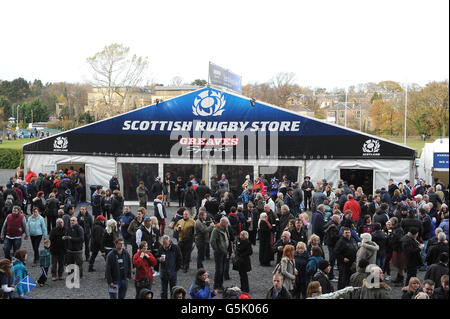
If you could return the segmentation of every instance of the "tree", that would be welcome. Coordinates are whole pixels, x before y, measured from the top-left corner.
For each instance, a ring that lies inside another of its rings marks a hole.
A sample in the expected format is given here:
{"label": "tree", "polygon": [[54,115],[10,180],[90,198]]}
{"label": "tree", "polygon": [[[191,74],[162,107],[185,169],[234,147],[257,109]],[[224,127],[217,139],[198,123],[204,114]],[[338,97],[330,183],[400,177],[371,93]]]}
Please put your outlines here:
{"label": "tree", "polygon": [[17,78],[10,82],[8,81],[2,81],[0,84],[0,96],[2,95],[6,97],[11,103],[21,103],[30,96],[31,92],[29,83],[23,78]]}
{"label": "tree", "polygon": [[172,86],[179,87],[182,85],[183,81],[182,77],[178,76],[176,76],[172,78],[171,83]]}
{"label": "tree", "polygon": [[376,99],[372,104],[369,110],[369,114],[372,119],[377,132],[379,134],[399,135],[401,131],[401,116],[394,104],[385,101],[381,99]]}
{"label": "tree", "polygon": [[382,90],[385,92],[403,92],[403,90],[400,84],[396,82],[392,81],[381,81],[383,82],[379,82],[377,86]]}
{"label": "tree", "polygon": [[7,98],[2,96],[0,96],[0,112],[2,113],[2,117],[4,120],[8,120],[8,118],[12,116],[12,108],[11,104]]}
{"label": "tree", "polygon": [[271,81],[271,86],[274,88],[277,99],[277,103],[274,104],[285,105],[288,100],[289,96],[294,92],[294,81],[296,76],[295,73],[289,72],[291,73],[285,72],[280,72],[273,77]]}
{"label": "tree", "polygon": [[28,103],[23,104],[19,109],[19,119],[25,123],[40,122],[44,122],[48,121],[49,113],[47,105],[43,104],[40,99],[36,99]]}
{"label": "tree", "polygon": [[207,85],[207,81],[205,80],[198,79],[194,80],[191,84],[192,85],[200,86],[203,87]]}
{"label": "tree", "polygon": [[135,89],[142,81],[142,75],[148,66],[148,58],[134,55],[130,57],[130,48],[115,43],[108,46],[105,46],[103,50],[97,53],[93,56],[87,58],[87,62],[92,69],[93,80],[91,83],[102,95],[103,113],[101,117],[117,114],[122,106],[129,92]]}

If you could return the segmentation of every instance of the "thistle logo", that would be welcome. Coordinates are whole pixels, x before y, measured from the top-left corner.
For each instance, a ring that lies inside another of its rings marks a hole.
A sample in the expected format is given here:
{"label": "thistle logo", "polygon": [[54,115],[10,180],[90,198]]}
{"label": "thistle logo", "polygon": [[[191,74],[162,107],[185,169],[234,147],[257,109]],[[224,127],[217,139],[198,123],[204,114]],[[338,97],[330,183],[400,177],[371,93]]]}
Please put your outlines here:
{"label": "thistle logo", "polygon": [[66,137],[62,137],[60,136],[55,139],[53,144],[54,148],[54,151],[67,151],[68,143],[68,138]]}
{"label": "thistle logo", "polygon": [[220,116],[225,110],[224,108],[226,101],[224,97],[220,92],[213,90],[206,90],[201,92],[194,101],[194,105],[192,106],[193,114],[197,116]]}
{"label": "thistle logo", "polygon": [[380,155],[379,152],[380,148],[380,144],[379,140],[372,139],[368,139],[364,144],[362,148],[363,152],[363,155]]}

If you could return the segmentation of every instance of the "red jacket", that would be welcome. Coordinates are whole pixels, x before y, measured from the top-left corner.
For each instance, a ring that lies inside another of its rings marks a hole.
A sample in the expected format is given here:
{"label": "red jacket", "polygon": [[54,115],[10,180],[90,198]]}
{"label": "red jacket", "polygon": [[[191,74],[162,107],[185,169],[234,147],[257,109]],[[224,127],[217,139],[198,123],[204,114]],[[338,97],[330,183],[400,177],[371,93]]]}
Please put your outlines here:
{"label": "red jacket", "polygon": [[152,267],[156,266],[157,262],[157,261],[153,255],[148,251],[144,253],[148,254],[149,258],[143,257],[145,258],[141,258],[140,256],[143,251],[139,250],[138,251],[133,257],[133,265],[136,267],[135,280],[141,280],[147,278],[151,280],[153,280],[153,272],[151,267]]}
{"label": "red jacket", "polygon": [[344,214],[347,209],[351,210],[352,212],[352,218],[354,221],[358,221],[360,217],[361,209],[359,202],[353,199],[350,199],[349,201],[348,199],[344,206]]}
{"label": "red jacket", "polygon": [[263,182],[260,180],[258,183],[254,183],[252,189],[252,191],[257,188],[260,188],[260,191],[262,191],[264,186]]}
{"label": "red jacket", "polygon": [[31,178],[35,177],[36,179],[37,175],[33,172],[31,171],[25,175],[25,180],[28,184],[29,183],[31,182]]}

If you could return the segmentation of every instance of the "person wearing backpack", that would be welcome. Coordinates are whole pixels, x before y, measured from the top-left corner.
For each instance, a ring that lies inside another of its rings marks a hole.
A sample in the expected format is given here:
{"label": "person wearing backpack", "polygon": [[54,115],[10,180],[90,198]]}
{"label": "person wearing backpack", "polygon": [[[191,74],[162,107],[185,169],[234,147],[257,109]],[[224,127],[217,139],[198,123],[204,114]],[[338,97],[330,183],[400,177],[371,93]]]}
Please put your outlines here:
{"label": "person wearing backpack", "polygon": [[191,213],[195,212],[192,210],[196,207],[197,197],[196,193],[193,189],[192,186],[192,182],[189,181],[187,184],[187,187],[184,192],[184,200],[185,206]]}

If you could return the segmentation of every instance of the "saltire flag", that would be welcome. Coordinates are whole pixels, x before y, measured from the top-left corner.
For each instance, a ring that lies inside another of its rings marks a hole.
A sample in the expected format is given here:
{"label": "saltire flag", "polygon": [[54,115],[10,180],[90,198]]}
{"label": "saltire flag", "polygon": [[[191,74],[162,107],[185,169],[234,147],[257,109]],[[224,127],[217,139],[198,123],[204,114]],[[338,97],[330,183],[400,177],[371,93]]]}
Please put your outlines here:
{"label": "saltire flag", "polygon": [[22,286],[26,291],[26,293],[32,292],[31,291],[36,285],[36,283],[32,280],[30,276],[29,275],[23,279],[20,283]]}

